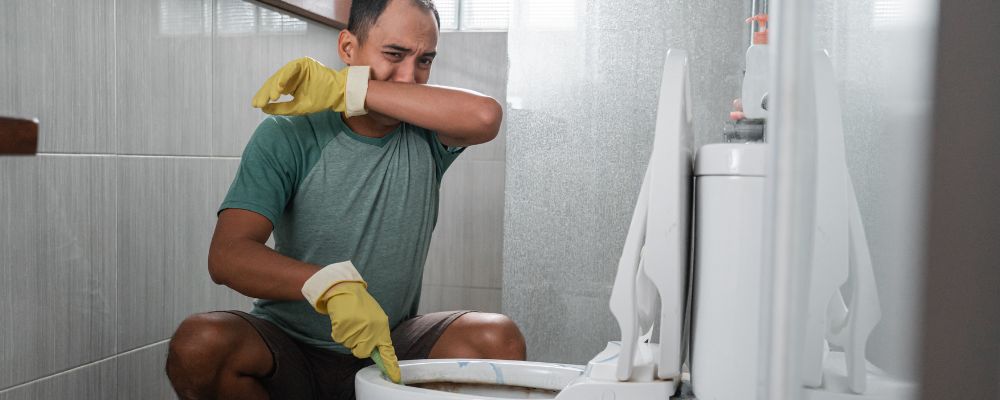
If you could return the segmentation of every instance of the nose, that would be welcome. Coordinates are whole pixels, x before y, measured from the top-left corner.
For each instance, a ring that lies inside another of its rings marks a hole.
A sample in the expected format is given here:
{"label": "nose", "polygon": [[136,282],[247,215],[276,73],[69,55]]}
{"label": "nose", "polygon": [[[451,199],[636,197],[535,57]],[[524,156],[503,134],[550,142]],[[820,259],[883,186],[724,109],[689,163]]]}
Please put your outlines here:
{"label": "nose", "polygon": [[399,63],[393,74],[392,79],[393,82],[406,83],[415,83],[415,61],[407,60],[406,61]]}

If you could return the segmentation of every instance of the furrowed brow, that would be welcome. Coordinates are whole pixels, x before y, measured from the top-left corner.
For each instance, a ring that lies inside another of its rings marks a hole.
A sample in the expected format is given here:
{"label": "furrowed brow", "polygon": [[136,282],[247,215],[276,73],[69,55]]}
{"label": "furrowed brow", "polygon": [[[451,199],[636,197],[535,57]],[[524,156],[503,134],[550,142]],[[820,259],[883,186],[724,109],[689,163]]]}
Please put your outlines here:
{"label": "furrowed brow", "polygon": [[383,49],[388,49],[397,51],[405,53],[409,53],[413,50],[411,49],[400,45],[394,44],[388,44],[390,45],[385,45],[384,44]]}

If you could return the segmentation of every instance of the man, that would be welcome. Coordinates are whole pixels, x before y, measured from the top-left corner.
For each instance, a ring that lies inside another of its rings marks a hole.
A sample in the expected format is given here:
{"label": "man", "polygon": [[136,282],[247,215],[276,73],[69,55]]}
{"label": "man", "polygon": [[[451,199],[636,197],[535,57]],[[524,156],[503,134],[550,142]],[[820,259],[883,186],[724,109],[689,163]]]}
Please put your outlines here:
{"label": "man", "polygon": [[[257,129],[244,151],[240,168],[221,209],[209,253],[209,270],[213,280],[257,300],[250,314],[232,311],[194,314],[181,323],[170,343],[166,370],[180,398],[299,399],[352,399],[354,374],[375,359],[390,380],[399,381],[397,358],[468,358],[525,359],[525,342],[516,325],[504,315],[462,311],[416,315],[423,267],[437,215],[438,191],[442,175],[464,147],[494,139],[503,114],[497,101],[474,92],[426,85],[436,49],[440,19],[431,0],[356,0],[352,6],[348,28],[339,34],[338,53],[348,68],[335,72],[310,59],[294,60],[269,79],[253,102],[269,113],[299,115],[268,117]],[[295,96],[290,103],[271,103],[283,94]],[[275,251],[264,245],[273,230]]]}

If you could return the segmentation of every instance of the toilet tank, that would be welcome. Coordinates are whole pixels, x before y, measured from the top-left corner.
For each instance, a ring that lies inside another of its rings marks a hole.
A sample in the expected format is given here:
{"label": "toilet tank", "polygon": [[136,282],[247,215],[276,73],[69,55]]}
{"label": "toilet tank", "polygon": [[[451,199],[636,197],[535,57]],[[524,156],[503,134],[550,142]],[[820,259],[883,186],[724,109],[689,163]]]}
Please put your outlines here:
{"label": "toilet tank", "polygon": [[692,314],[691,376],[694,393],[700,399],[753,399],[755,395],[758,364],[758,330],[764,201],[766,145],[759,143],[703,145],[695,157],[695,257]]}

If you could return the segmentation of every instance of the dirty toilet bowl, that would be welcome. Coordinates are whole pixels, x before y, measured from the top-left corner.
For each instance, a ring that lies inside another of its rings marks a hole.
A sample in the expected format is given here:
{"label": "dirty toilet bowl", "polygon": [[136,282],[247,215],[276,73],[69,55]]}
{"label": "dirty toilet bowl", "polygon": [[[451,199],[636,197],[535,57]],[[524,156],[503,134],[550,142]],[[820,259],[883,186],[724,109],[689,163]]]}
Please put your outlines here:
{"label": "dirty toilet bowl", "polygon": [[472,399],[488,400],[495,399],[552,399],[564,388],[584,373],[583,366],[534,362],[498,360],[429,359],[401,361],[400,367],[404,385],[398,385],[386,380],[375,366],[369,366],[358,372],[355,378],[356,395],[358,400],[387,400],[394,399],[433,400],[443,399],[447,400]]}

